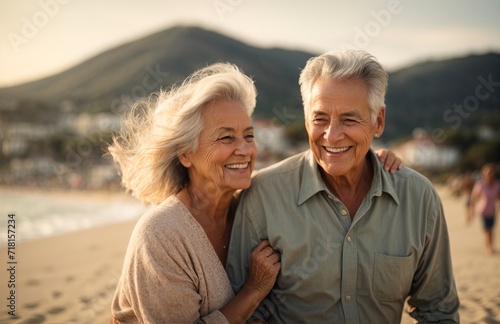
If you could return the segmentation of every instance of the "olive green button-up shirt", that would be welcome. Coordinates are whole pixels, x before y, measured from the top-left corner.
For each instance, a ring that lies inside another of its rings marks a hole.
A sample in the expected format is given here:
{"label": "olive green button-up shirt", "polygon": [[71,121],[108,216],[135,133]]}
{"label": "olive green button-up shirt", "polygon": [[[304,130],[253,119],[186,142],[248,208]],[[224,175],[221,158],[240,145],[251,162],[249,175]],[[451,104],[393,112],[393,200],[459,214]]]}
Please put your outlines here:
{"label": "olive green button-up shirt", "polygon": [[247,277],[251,250],[263,239],[268,239],[273,247],[280,251],[282,267],[275,286],[267,298],[259,306],[253,317],[273,323],[400,323],[405,300],[412,306],[411,316],[423,323],[457,323],[459,303],[452,271],[448,233],[440,199],[429,180],[407,167],[393,174],[384,172],[373,151],[368,152],[375,170],[372,186],[352,220],[346,207],[327,188],[320,175],[317,164],[310,149],[261,171],[254,178],[251,187],[243,193],[235,218],[226,269],[234,289],[238,291]]}

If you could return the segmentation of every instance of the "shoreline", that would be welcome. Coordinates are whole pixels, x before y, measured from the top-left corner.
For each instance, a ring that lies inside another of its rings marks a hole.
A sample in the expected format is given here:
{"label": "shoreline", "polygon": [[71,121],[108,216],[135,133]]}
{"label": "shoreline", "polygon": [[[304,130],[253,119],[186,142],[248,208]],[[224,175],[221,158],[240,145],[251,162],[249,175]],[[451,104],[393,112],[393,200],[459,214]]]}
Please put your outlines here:
{"label": "shoreline", "polygon": [[[7,229],[7,215],[14,214],[16,219],[17,241],[22,242],[29,242],[51,237],[121,222],[136,220],[150,208],[146,206],[133,197],[123,192],[89,191],[39,190],[32,190],[20,187],[0,187],[0,206],[2,206],[2,214],[6,214],[0,220],[0,230]],[[6,235],[0,234],[0,247],[6,245]]]}
{"label": "shoreline", "polygon": [[57,188],[42,188],[38,187],[16,186],[12,186],[0,185],[0,193],[29,193],[35,195],[65,196],[76,197],[86,197],[98,199],[101,198],[124,199],[128,199],[136,201],[140,203],[137,199],[123,190],[118,191],[98,190],[80,190]]}

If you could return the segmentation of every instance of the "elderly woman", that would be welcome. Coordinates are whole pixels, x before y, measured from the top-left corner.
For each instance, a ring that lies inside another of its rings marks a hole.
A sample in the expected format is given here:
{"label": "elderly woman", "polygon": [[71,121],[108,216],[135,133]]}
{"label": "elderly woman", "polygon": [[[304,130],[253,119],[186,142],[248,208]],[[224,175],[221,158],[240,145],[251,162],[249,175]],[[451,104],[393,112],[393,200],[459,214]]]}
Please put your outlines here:
{"label": "elderly woman", "polygon": [[254,251],[250,260],[252,270],[243,288],[235,297],[224,269],[233,218],[227,216],[235,191],[249,186],[257,152],[254,140],[254,133],[250,117],[255,107],[256,91],[252,80],[240,72],[237,67],[227,64],[217,64],[197,71],[180,86],[158,97],[155,109],[137,110],[131,115],[124,133],[115,140],[109,151],[120,167],[124,186],[145,203],[160,204],[141,218],[133,232],[127,251],[122,274],[113,300],[112,311],[114,323],[239,323],[246,320],[273,285],[280,267],[279,255],[263,240]]}
{"label": "elderly woman", "polygon": [[269,295],[252,317],[272,323],[399,323],[407,297],[412,316],[419,322],[432,323],[437,322],[458,323],[458,300],[452,269],[448,236],[440,198],[429,181],[417,172],[407,168],[393,174],[384,172],[370,147],[373,139],[380,136],[384,130],[386,110],[384,100],[387,84],[387,73],[373,57],[364,51],[329,52],[309,60],[299,77],[310,149],[259,172],[252,180],[252,186],[243,193],[235,218],[226,270],[236,292],[242,286],[249,269],[245,260],[260,240],[267,239],[281,254],[281,269],[275,285]]}
{"label": "elderly woman", "polygon": [[[241,323],[248,319],[273,286],[280,267],[280,257],[267,240],[261,240],[244,262],[251,264],[248,275],[238,294],[234,295],[224,269],[234,214],[230,212],[234,203],[233,195],[237,190],[249,188],[257,152],[254,140],[254,132],[250,117],[256,104],[256,92],[253,81],[231,64],[215,64],[197,71],[179,86],[159,95],[151,110],[148,104],[142,109],[135,109],[128,119],[122,133],[108,149],[121,170],[123,185],[143,202],[159,205],[140,218],[129,242],[122,274],[112,303],[112,314],[115,322],[124,323]],[[380,152],[381,158],[393,172],[401,163],[392,153]]]}

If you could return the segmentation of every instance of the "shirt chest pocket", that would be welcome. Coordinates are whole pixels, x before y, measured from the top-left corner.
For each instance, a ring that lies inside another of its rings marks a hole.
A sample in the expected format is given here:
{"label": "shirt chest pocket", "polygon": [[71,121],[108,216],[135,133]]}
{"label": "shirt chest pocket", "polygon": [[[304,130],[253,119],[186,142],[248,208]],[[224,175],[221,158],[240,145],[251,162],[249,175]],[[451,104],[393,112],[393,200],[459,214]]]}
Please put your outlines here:
{"label": "shirt chest pocket", "polygon": [[375,261],[373,283],[373,293],[375,297],[381,301],[397,301],[405,299],[410,289],[413,276],[412,261],[412,255],[404,257],[389,256],[376,252]]}

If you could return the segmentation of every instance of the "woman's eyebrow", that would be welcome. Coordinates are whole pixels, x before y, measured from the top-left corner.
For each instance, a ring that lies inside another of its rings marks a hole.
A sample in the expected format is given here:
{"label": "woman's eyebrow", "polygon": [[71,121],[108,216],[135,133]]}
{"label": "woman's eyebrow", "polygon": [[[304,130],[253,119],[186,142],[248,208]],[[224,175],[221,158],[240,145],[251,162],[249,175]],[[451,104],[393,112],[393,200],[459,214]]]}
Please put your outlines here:
{"label": "woman's eyebrow", "polygon": [[[225,131],[231,132],[235,132],[235,129],[231,127],[220,127],[215,131],[222,132],[227,132]],[[244,129],[245,132],[248,131],[254,130],[254,127],[252,126],[250,126]]]}

